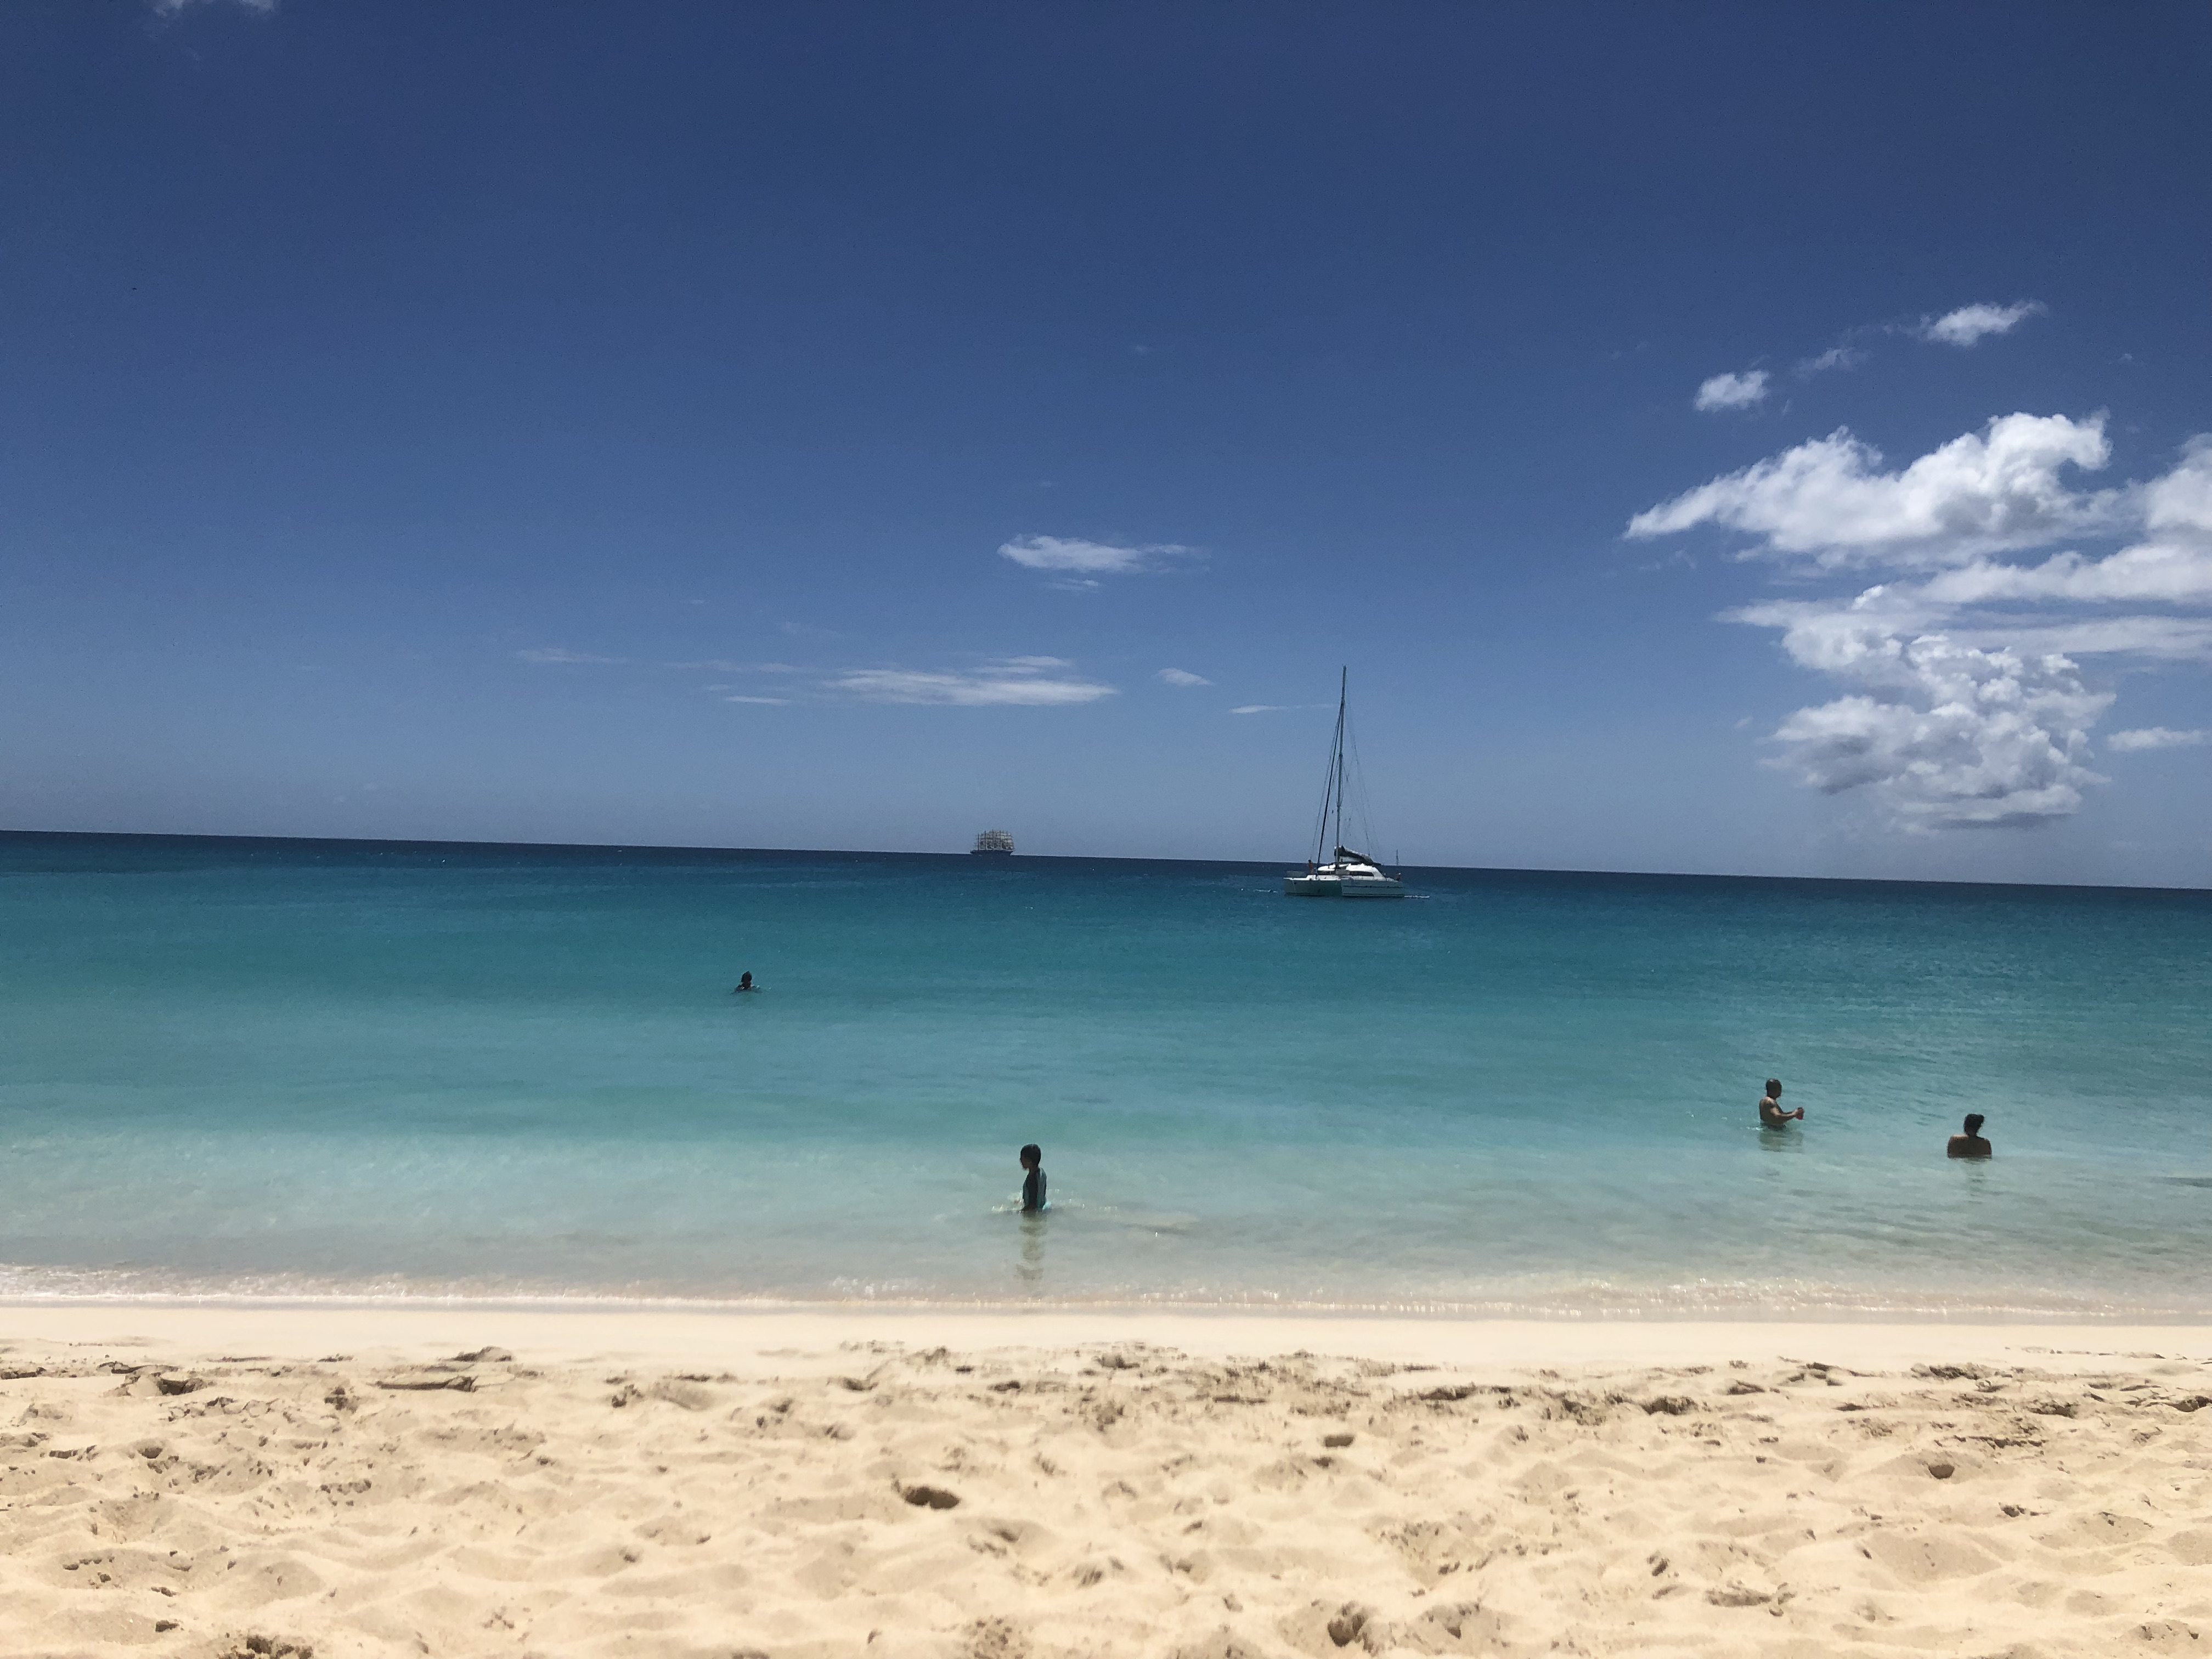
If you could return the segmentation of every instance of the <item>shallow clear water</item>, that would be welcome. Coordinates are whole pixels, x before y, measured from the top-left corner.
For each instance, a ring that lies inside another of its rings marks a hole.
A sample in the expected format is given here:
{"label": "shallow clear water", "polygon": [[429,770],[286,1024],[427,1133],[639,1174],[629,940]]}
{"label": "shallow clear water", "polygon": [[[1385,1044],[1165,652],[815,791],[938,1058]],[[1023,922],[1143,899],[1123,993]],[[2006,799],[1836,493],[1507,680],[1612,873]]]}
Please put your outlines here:
{"label": "shallow clear water", "polygon": [[[1534,1310],[2212,1311],[2212,893],[1417,871],[1403,904],[1286,900],[1272,866],[0,836],[0,1293],[141,1290],[1230,1302]],[[1014,1213],[1019,1143],[1042,1142],[1054,1202],[1042,1222]],[[1951,1163],[1942,1146],[1966,1110],[1987,1114],[1994,1162]],[[1753,1103],[1771,1073],[1808,1121],[1781,1133],[1757,1128]],[[746,968],[765,993],[726,994]]]}

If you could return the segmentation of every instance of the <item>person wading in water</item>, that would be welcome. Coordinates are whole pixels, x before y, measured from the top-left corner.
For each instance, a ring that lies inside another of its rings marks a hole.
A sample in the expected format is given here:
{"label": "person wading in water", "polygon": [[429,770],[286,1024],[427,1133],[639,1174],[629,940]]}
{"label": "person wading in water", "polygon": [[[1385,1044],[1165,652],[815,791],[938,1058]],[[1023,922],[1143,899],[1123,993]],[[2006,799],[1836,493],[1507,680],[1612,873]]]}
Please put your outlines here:
{"label": "person wading in water", "polygon": [[1785,1112],[1779,1104],[1783,1086],[1779,1079],[1769,1079],[1766,1083],[1765,1097],[1759,1101],[1758,1110],[1761,1127],[1782,1128],[1793,1121],[1802,1121],[1805,1115],[1802,1108]]}

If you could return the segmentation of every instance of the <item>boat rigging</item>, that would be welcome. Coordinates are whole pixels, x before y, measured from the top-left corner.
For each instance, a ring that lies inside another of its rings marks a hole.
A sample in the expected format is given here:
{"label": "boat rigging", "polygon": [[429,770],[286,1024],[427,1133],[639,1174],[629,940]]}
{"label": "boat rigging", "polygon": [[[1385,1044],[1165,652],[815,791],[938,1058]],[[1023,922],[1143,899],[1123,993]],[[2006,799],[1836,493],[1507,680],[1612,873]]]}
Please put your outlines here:
{"label": "boat rigging", "polygon": [[1403,897],[1407,895],[1401,876],[1388,875],[1372,856],[1345,846],[1342,836],[1346,783],[1348,671],[1340,671],[1340,699],[1329,769],[1316,837],[1316,854],[1303,871],[1286,871],[1283,885],[1285,895],[1298,896],[1364,898]]}

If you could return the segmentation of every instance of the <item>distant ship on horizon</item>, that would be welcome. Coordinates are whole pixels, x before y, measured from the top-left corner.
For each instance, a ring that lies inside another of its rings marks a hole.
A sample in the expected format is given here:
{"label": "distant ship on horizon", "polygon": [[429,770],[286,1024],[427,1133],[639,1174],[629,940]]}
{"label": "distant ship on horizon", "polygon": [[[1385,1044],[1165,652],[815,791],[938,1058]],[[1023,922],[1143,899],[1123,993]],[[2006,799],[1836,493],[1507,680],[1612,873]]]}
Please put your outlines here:
{"label": "distant ship on horizon", "polygon": [[1015,844],[1010,834],[1001,830],[987,830],[979,833],[970,851],[972,856],[1012,856],[1015,851]]}

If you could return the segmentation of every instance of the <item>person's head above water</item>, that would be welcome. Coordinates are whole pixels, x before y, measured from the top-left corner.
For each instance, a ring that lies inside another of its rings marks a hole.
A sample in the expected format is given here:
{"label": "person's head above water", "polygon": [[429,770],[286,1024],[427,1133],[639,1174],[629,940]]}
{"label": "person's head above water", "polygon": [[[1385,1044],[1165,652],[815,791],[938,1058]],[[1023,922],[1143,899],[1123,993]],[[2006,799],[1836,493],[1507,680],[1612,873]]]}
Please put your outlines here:
{"label": "person's head above water", "polygon": [[1041,1164],[1041,1148],[1033,1143],[1023,1146],[1018,1155],[1021,1166],[1025,1170],[1038,1168]]}
{"label": "person's head above water", "polygon": [[1969,1114],[1964,1117],[1963,1132],[1967,1138],[1979,1138],[1982,1127],[1986,1120],[1982,1114]]}
{"label": "person's head above water", "polygon": [[1783,1091],[1783,1085],[1780,1080],[1776,1079],[1768,1079],[1765,1084],[1766,1097],[1770,1098],[1778,1098]]}
{"label": "person's head above water", "polygon": [[741,973],[739,985],[741,988],[750,988],[752,982],[753,976],[749,969]]}

